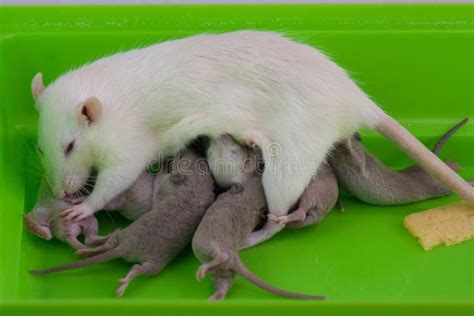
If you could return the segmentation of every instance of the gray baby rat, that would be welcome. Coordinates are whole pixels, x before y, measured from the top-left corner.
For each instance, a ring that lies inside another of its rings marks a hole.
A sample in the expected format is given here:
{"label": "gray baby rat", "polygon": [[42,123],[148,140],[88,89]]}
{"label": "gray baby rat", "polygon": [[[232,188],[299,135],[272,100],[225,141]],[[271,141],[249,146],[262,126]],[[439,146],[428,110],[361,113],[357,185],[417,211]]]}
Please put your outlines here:
{"label": "gray baby rat", "polygon": [[[338,182],[336,176],[328,163],[324,163],[315,175],[311,178],[310,182],[303,192],[296,205],[296,210],[285,216],[275,216],[269,213],[268,218],[282,225],[292,228],[297,228],[306,226],[320,222],[334,207],[338,200],[339,193]],[[217,184],[222,187],[227,188],[234,184],[241,183],[249,174],[248,166],[253,166],[253,163],[246,164],[248,159],[252,160],[254,155],[253,151],[257,152],[256,158],[260,164],[259,148],[254,143],[248,143],[249,147],[242,146],[238,143],[229,135],[225,134],[211,140],[207,152],[208,162],[212,173]]]}
{"label": "gray baby rat", "polygon": [[[218,170],[219,179],[231,184],[234,180],[240,183],[234,183],[229,190],[219,195],[217,199],[206,212],[194,235],[192,243],[193,250],[197,258],[203,263],[197,272],[197,277],[200,281],[208,272],[212,272],[216,292],[209,299],[216,300],[224,298],[228,291],[236,273],[240,274],[247,280],[261,288],[275,294],[288,297],[304,299],[325,299],[321,296],[306,295],[287,291],[272,286],[260,279],[247,269],[238,256],[238,249],[242,247],[257,225],[261,217],[262,210],[266,208],[266,203],[261,176],[256,172],[257,160],[257,154],[252,154],[245,148],[239,145],[228,135],[221,135],[211,142],[209,160],[211,166]],[[219,160],[223,157],[231,157],[237,166],[233,173],[219,167]],[[228,173],[232,177],[224,177]]]}
{"label": "gray baby rat", "polygon": [[317,173],[317,174],[312,177],[310,182],[303,192],[297,204],[297,208],[288,215],[280,217],[276,217],[272,214],[268,214],[268,218],[277,222],[284,223],[290,228],[299,228],[314,224],[321,222],[334,207],[338,201],[339,197],[339,192],[338,181],[332,167],[327,163],[323,163]]}
{"label": "gray baby rat", "polygon": [[[44,239],[49,240],[54,237],[59,240],[64,241],[75,249],[79,249],[84,248],[97,240],[102,239],[97,235],[98,229],[98,224],[96,218],[92,216],[77,223],[65,220],[59,216],[60,212],[71,205],[74,200],[79,201],[85,197],[80,196],[63,200],[54,198],[48,185],[43,179],[39,189],[37,201],[32,211],[28,214],[24,214],[24,221],[28,229],[36,235]],[[153,187],[155,182],[162,178],[148,172],[144,171],[134,183],[131,187],[110,202],[105,206],[104,210],[109,211],[116,211],[126,218],[133,221],[140,217],[151,210],[153,201]],[[84,246],[77,238],[82,232],[85,237]]]}
{"label": "gray baby rat", "polygon": [[111,234],[102,245],[94,249],[78,251],[80,254],[95,255],[80,261],[39,271],[30,271],[34,274],[43,274],[77,268],[110,260],[121,257],[128,261],[137,262],[126,276],[122,279],[116,293],[121,296],[130,282],[139,275],[151,275],[159,273],[174,257],[186,247],[191,240],[193,234],[206,210],[214,200],[214,182],[208,170],[207,163],[189,149],[175,159],[172,164],[172,172],[163,176],[163,178],[156,187],[153,199],[156,201],[151,211],[145,214],[126,228],[122,230],[118,230]]}
{"label": "gray baby rat", "polygon": [[[393,205],[410,203],[446,195],[452,193],[450,189],[447,188],[419,166],[414,165],[399,171],[391,170],[375,157],[366,150],[361,141],[360,135],[356,134],[352,138],[341,142],[336,146],[329,158],[330,163],[338,178],[342,185],[352,194],[359,199],[370,204],[383,205]],[[443,135],[433,149],[432,152],[437,155],[449,137],[468,121],[467,118],[458,123]],[[459,165],[448,161],[447,165],[454,170],[458,169]],[[467,181],[472,184],[473,180]]]}
{"label": "gray baby rat", "polygon": [[65,242],[75,249],[81,249],[87,247],[76,238],[82,233],[85,238],[85,244],[89,244],[96,238],[98,230],[98,224],[95,217],[91,216],[76,223],[64,221],[59,215],[61,211],[72,205],[54,197],[46,181],[42,179],[38,193],[37,202],[31,212],[23,216],[26,228],[39,237],[50,241],[54,237],[59,240]]}
{"label": "gray baby rat", "polygon": [[109,211],[116,211],[129,220],[134,221],[141,217],[143,215],[151,210],[153,205],[153,198],[154,186],[162,180],[163,171],[156,175],[151,174],[147,171],[144,171],[132,185],[132,186],[115,198],[104,207],[104,210]]}

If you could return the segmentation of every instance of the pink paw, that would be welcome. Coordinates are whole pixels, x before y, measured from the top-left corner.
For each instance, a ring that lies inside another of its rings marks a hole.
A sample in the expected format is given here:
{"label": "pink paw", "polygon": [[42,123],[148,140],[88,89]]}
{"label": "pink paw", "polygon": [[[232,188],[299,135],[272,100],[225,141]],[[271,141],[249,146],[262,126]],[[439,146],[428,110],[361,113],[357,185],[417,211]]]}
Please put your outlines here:
{"label": "pink paw", "polygon": [[202,264],[198,269],[196,273],[196,278],[198,281],[202,281],[205,277],[209,270],[210,269],[208,264]]}
{"label": "pink paw", "polygon": [[91,207],[84,203],[76,205],[74,205],[68,209],[65,210],[60,213],[60,216],[67,222],[78,222],[93,215],[95,210],[91,208]]}
{"label": "pink paw", "polygon": [[450,158],[446,163],[451,169],[455,171],[459,169],[460,168],[460,164],[452,161]]}

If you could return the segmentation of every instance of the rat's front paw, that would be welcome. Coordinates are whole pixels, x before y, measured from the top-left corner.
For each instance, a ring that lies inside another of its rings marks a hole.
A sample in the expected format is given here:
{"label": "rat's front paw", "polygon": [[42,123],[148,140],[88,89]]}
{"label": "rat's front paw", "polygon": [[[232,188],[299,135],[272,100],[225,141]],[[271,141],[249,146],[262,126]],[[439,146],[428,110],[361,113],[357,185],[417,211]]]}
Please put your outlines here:
{"label": "rat's front paw", "polygon": [[60,215],[63,219],[63,220],[71,222],[71,221],[76,222],[78,222],[84,219],[93,215],[95,210],[87,204],[83,203],[80,204],[76,205],[75,205],[61,212]]}

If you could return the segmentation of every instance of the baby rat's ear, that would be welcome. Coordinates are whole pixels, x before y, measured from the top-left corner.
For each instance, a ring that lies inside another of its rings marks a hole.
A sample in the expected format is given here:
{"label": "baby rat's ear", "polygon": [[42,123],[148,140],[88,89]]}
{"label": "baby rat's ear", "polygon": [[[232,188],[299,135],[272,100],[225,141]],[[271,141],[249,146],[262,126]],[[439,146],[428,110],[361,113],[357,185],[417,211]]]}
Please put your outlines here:
{"label": "baby rat's ear", "polygon": [[37,101],[37,100],[42,93],[45,88],[43,82],[42,77],[42,73],[37,73],[33,78],[31,84],[32,95],[34,100]]}
{"label": "baby rat's ear", "polygon": [[102,114],[102,105],[99,99],[95,97],[90,97],[81,103],[77,106],[76,113],[77,119],[79,123],[87,122],[88,124],[92,124],[100,119]]}

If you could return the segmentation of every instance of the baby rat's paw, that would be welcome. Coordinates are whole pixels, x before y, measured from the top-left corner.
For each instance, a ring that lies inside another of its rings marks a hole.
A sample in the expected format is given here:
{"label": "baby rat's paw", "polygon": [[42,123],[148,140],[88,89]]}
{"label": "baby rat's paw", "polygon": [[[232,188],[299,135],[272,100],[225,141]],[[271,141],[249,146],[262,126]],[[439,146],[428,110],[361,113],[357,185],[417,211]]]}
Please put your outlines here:
{"label": "baby rat's paw", "polygon": [[78,222],[84,219],[93,215],[94,213],[94,209],[87,204],[83,203],[75,205],[74,205],[68,209],[64,210],[60,214],[64,221],[69,222],[73,221],[74,222]]}
{"label": "baby rat's paw", "polygon": [[202,281],[207,274],[208,273],[219,268],[220,268],[220,266],[225,264],[229,258],[228,255],[223,252],[218,252],[214,259],[209,262],[202,264],[198,269],[196,273],[196,278],[198,281]]}
{"label": "baby rat's paw", "polygon": [[460,167],[460,164],[455,162],[450,159],[446,161],[446,163],[453,171],[457,171]]}

